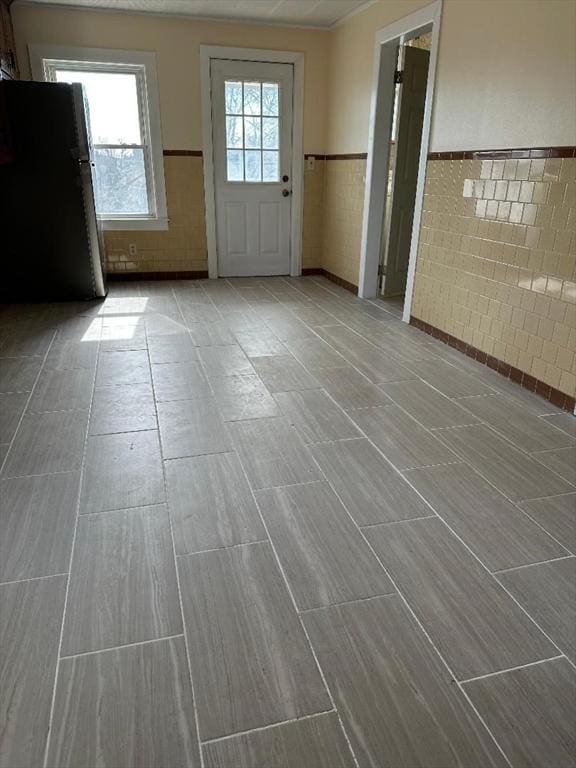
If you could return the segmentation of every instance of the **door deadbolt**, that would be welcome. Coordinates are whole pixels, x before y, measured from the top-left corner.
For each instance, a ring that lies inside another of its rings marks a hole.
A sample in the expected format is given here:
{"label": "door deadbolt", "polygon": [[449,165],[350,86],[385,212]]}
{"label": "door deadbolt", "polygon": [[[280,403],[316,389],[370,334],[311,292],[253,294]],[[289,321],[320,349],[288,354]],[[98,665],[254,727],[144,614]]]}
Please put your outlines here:
{"label": "door deadbolt", "polygon": [[285,183],[289,181],[289,176],[285,174],[285,175],[282,176],[282,181]]}

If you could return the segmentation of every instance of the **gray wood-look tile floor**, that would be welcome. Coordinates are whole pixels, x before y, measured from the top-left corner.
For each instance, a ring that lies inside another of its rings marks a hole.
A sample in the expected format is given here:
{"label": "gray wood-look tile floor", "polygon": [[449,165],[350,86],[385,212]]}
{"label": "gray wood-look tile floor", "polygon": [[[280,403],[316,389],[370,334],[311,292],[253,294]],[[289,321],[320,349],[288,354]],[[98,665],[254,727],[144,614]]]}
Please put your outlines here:
{"label": "gray wood-look tile floor", "polygon": [[0,313],[0,768],[181,768],[525,768],[572,768],[576,763],[576,609],[576,419],[400,321],[397,305],[359,299],[319,277],[113,284],[105,302],[1,307]]}

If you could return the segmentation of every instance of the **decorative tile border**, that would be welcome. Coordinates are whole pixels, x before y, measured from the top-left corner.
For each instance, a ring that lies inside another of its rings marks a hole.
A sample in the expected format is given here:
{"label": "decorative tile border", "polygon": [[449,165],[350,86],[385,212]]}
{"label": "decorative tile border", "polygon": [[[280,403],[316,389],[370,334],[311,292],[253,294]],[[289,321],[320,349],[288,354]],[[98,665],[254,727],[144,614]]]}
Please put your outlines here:
{"label": "decorative tile border", "polygon": [[187,156],[202,157],[203,155],[202,150],[183,150],[173,149],[169,150],[165,149],[164,148],[163,153],[164,156]]}
{"label": "decorative tile border", "polygon": [[356,159],[361,160],[367,160],[367,153],[359,153],[337,154],[308,153],[303,156],[306,158],[313,157],[319,160],[352,160]]}
{"label": "decorative tile border", "polygon": [[566,394],[556,389],[512,366],[435,327],[411,315],[410,324],[483,364],[507,378],[517,383],[524,388],[541,396],[558,407],[573,413],[576,404],[576,398]]}
{"label": "decorative tile border", "polygon": [[340,160],[367,160],[367,153],[350,153],[348,154],[329,154],[325,155],[325,159],[329,161]]}
{"label": "decorative tile border", "polygon": [[208,271],[158,271],[154,272],[107,272],[107,281],[133,281],[156,280],[160,281],[165,280],[187,280],[208,279]]}
{"label": "decorative tile border", "polygon": [[576,157],[576,147],[572,146],[566,146],[562,147],[526,148],[487,150],[454,151],[448,152],[433,152],[428,154],[428,160],[491,160],[524,159],[567,158]]}
{"label": "decorative tile border", "polygon": [[302,268],[302,276],[320,275],[351,292],[355,295],[359,294],[357,286],[322,268]]}
{"label": "decorative tile border", "polygon": [[[330,154],[318,153],[305,153],[304,158],[314,157],[319,160],[338,160],[367,159],[367,153]],[[198,150],[163,149],[163,156],[188,156],[203,157],[203,150]]]}

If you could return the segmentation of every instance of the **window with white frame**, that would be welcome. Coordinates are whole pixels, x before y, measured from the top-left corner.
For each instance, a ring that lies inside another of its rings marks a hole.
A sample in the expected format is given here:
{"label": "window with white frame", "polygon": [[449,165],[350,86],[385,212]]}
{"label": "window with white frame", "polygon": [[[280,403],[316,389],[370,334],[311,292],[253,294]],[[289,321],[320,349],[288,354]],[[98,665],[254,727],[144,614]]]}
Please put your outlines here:
{"label": "window with white frame", "polygon": [[46,50],[39,46],[33,50],[44,79],[55,82],[82,83],[85,99],[87,124],[94,168],[94,193],[97,216],[110,228],[165,228],[167,223],[160,127],[154,58],[154,54],[137,52],[86,49]]}

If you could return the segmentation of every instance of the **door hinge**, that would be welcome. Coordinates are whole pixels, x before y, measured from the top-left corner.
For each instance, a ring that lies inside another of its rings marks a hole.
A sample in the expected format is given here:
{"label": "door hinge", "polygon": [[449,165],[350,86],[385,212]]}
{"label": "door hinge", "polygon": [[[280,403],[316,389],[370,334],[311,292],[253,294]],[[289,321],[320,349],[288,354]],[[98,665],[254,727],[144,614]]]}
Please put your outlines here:
{"label": "door hinge", "polygon": [[386,265],[381,263],[378,267],[378,275],[381,276],[385,276],[386,274]]}
{"label": "door hinge", "polygon": [[399,84],[403,83],[403,78],[404,72],[401,70],[395,70],[394,75],[394,82],[395,84]]}

